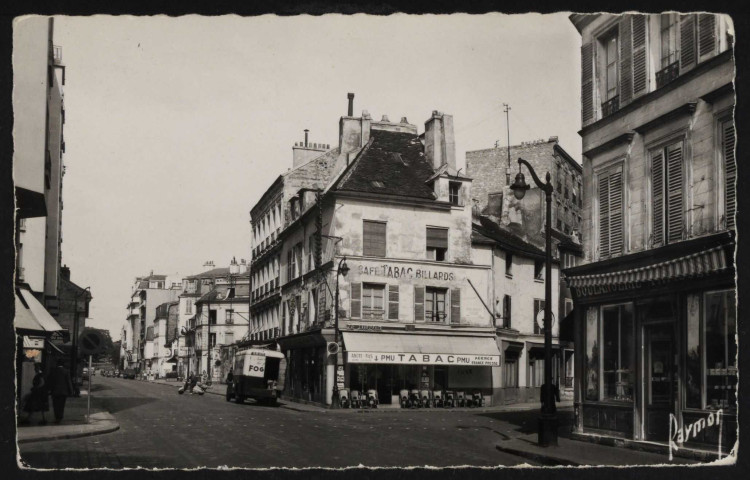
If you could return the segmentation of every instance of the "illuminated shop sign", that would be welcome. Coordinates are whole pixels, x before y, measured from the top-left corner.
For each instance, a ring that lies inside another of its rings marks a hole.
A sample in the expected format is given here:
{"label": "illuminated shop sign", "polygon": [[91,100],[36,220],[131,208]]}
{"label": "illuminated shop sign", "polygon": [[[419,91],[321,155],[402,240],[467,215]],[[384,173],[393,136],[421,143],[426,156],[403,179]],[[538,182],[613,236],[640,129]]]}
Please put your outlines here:
{"label": "illuminated shop sign", "polygon": [[354,352],[350,351],[347,357],[349,363],[405,364],[420,365],[443,365],[474,366],[500,366],[500,355],[484,355],[437,353],[396,353],[374,352]]}
{"label": "illuminated shop sign", "polygon": [[457,278],[453,272],[418,268],[406,267],[383,264],[378,266],[372,266],[358,265],[358,271],[360,275],[365,275],[378,276],[390,278],[399,278],[448,281],[453,281]]}

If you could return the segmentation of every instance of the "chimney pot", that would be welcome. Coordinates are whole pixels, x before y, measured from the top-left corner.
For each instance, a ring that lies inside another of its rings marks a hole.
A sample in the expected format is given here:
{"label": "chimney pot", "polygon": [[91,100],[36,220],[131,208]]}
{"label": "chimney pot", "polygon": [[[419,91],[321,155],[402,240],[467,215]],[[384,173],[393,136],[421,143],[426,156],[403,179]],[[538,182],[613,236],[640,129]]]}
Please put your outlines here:
{"label": "chimney pot", "polygon": [[387,115],[383,115],[381,121],[384,122],[389,122],[389,119]]}
{"label": "chimney pot", "polygon": [[408,124],[407,117],[403,116],[405,117],[401,117],[401,119],[400,123],[404,124]]}
{"label": "chimney pot", "polygon": [[362,115],[363,119],[371,119],[371,117],[368,111],[367,110],[363,110]]}
{"label": "chimney pot", "polygon": [[348,115],[349,117],[353,116],[353,105],[354,93],[349,93],[347,94],[348,102]]}
{"label": "chimney pot", "polygon": [[304,129],[305,138],[304,139],[304,146],[307,147],[308,145],[308,137],[309,129]]}

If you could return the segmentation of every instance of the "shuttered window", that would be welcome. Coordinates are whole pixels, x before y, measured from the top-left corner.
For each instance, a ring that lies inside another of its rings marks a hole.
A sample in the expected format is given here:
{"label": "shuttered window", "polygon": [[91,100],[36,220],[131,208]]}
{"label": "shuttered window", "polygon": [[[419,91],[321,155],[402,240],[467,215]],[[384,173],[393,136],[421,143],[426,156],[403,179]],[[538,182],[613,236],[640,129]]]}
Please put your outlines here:
{"label": "shuttered window", "polygon": [[[625,15],[620,19],[619,31],[620,53],[621,87],[620,101],[622,105],[631,101],[633,94],[633,64],[632,19],[633,15]],[[612,98],[608,94],[607,99]],[[609,66],[608,68],[608,77],[609,75]]]}
{"label": "shuttered window", "polygon": [[386,223],[382,222],[368,221],[366,219],[363,223],[363,255],[368,256],[373,256],[386,257]]}
{"label": "shuttered window", "polygon": [[619,28],[620,58],[620,106],[628,103],[634,98],[646,92],[648,80],[646,43],[647,31],[647,19],[645,15],[624,15],[620,21]]}
{"label": "shuttered window", "polygon": [[450,296],[451,307],[450,316],[450,324],[461,324],[461,310],[460,306],[461,294],[461,289],[450,289]]}
{"label": "shuttered window", "polygon": [[423,322],[425,318],[425,311],[424,307],[425,295],[425,291],[424,287],[420,286],[414,286],[414,320],[419,322]]}
{"label": "shuttered window", "polygon": [[698,19],[698,55],[701,60],[714,54],[716,49],[716,41],[717,37],[716,32],[716,18],[714,14],[699,14]]}
{"label": "shuttered window", "polygon": [[683,146],[682,140],[652,152],[652,246],[658,246],[668,243],[682,240],[684,232],[684,196],[683,189],[684,177]]}
{"label": "shuttered window", "polygon": [[399,320],[399,285],[388,285],[388,320]]}
{"label": "shuttered window", "polygon": [[633,96],[634,98],[646,92],[648,83],[647,58],[646,44],[647,40],[647,17],[644,15],[634,15],[632,18],[632,44],[633,64],[632,68],[633,80]]}
{"label": "shuttered window", "polygon": [[623,225],[623,190],[622,167],[618,166],[598,175],[599,225],[599,258],[605,258],[621,254],[624,246]]}
{"label": "shuttered window", "polygon": [[350,289],[351,287],[350,310],[350,318],[361,318],[361,307],[362,303],[361,299],[362,293],[362,283],[352,283]]}
{"label": "shuttered window", "polygon": [[681,15],[680,24],[680,70],[685,71],[693,67],[696,62],[696,54],[695,41],[696,32],[695,15],[691,14]]}
{"label": "shuttered window", "polygon": [[426,234],[426,245],[427,259],[439,261],[445,261],[448,245],[448,229],[444,228],[427,227]]}
{"label": "shuttered window", "polygon": [[725,190],[724,201],[724,216],[727,229],[735,229],[736,193],[736,188],[735,184],[736,178],[735,145],[735,127],[732,119],[722,122],[720,130],[721,138],[721,151],[723,159],[725,180],[724,185]]}
{"label": "shuttered window", "polygon": [[594,46],[592,42],[581,46],[582,76],[581,82],[582,114],[582,123],[585,124],[594,118],[594,61],[593,56]]}

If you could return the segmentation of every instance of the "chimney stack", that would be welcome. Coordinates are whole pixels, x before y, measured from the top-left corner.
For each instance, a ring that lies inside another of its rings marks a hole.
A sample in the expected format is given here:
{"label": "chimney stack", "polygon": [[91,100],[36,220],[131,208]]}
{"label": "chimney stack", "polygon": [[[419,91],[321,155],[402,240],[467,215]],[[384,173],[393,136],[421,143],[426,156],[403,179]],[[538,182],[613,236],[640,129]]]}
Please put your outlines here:
{"label": "chimney stack", "polygon": [[66,266],[68,265],[63,265],[60,272],[63,279],[70,281],[70,268]]}
{"label": "chimney stack", "polygon": [[355,94],[351,92],[347,94],[348,100],[348,112],[347,116],[352,117],[353,115],[353,101]]}
{"label": "chimney stack", "polygon": [[308,136],[309,130],[307,129],[304,130],[305,137],[304,142],[304,146],[307,147],[308,145]]}
{"label": "chimney stack", "polygon": [[438,111],[433,111],[430,119],[425,122],[425,131],[424,135],[425,155],[432,163],[434,169],[438,169],[444,164],[448,164],[449,167],[456,169],[455,141],[454,137],[453,120],[452,115],[444,114]]}

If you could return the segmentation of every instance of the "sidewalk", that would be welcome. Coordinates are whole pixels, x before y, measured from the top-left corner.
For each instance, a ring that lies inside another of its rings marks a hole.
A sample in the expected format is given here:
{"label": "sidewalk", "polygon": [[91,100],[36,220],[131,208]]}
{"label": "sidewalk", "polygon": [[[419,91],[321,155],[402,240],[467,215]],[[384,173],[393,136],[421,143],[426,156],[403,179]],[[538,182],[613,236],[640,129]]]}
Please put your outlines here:
{"label": "sidewalk", "polygon": [[668,455],[653,453],[618,447],[609,446],[559,437],[558,446],[544,447],[537,446],[537,434],[532,434],[518,437],[498,443],[495,447],[500,451],[531,459],[546,466],[587,466],[658,465],[662,464],[675,465],[695,464],[700,462],[683,458],[676,457],[670,462]]}
{"label": "sidewalk", "polygon": [[98,407],[92,401],[90,423],[86,423],[87,403],[87,392],[82,389],[80,397],[69,397],[66,402],[64,417],[60,424],[54,423],[54,414],[50,404],[50,411],[44,413],[47,420],[47,425],[38,425],[41,416],[35,413],[31,425],[17,425],[17,443],[26,443],[42,441],[75,438],[108,433],[118,430],[120,426],[113,415]]}

